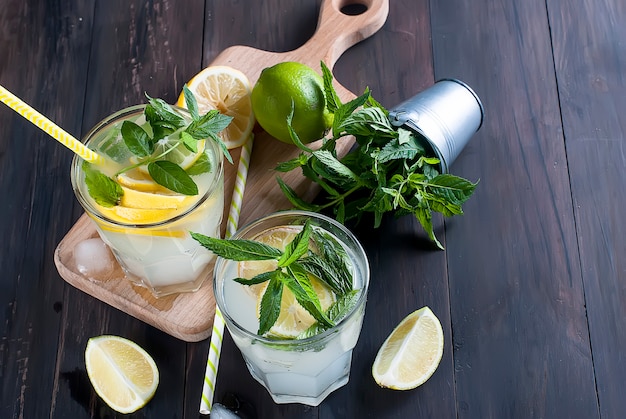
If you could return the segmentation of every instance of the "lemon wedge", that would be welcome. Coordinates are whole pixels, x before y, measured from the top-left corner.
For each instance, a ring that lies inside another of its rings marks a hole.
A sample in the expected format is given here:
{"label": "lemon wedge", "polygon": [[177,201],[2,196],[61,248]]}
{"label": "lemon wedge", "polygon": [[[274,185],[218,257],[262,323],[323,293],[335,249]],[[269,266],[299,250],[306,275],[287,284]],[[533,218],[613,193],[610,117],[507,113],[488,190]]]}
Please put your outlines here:
{"label": "lemon wedge", "polygon": [[106,207],[98,206],[98,210],[105,216],[110,219],[119,222],[127,224],[149,224],[156,223],[167,220],[182,212],[182,210],[171,208],[160,209],[148,208],[131,208],[119,205],[111,207]]}
{"label": "lemon wedge", "polygon": [[[230,150],[243,145],[250,135],[254,126],[255,122],[251,101],[251,87],[247,76],[240,71],[227,66],[212,66],[204,69],[186,84],[197,100],[199,113],[203,114],[210,110],[217,109],[223,114],[233,117],[231,123],[218,135]],[[186,109],[184,94],[180,94],[177,105]]]}
{"label": "lemon wedge", "polygon": [[113,409],[121,413],[131,413],[145,406],[155,393],[159,382],[159,375],[157,367],[153,359],[145,350],[135,343],[127,339],[116,336],[104,335],[89,339],[85,352],[86,369],[90,380],[97,394]]}
{"label": "lemon wedge", "polygon": [[120,201],[120,205],[124,207],[139,209],[181,209],[189,207],[197,197],[170,193],[154,193],[139,191],[122,186],[122,189],[124,193]]}
{"label": "lemon wedge", "polygon": [[139,191],[150,192],[164,192],[168,190],[157,183],[147,174],[147,170],[145,171],[136,168],[122,173],[116,176],[116,179],[121,186]]}
{"label": "lemon wedge", "polygon": [[375,359],[372,369],[372,374],[375,380],[380,386],[398,390],[405,390],[412,389],[424,383],[430,378],[437,368],[443,355],[444,340],[442,327],[437,317],[428,307],[423,307],[404,318],[382,345]]}

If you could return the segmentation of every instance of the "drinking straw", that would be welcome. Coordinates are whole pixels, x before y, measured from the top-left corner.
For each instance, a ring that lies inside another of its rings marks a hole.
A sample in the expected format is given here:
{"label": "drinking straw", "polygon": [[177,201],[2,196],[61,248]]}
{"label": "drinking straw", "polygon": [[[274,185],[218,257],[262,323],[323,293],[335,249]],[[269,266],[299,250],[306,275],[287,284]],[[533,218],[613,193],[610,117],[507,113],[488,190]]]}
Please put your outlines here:
{"label": "drinking straw", "polygon": [[[215,313],[210,344],[208,357],[203,386],[200,408],[200,414],[208,415],[211,411],[212,407],[222,343],[225,323],[221,312],[216,304],[215,309]],[[235,182],[231,204],[226,228],[225,237],[229,238],[236,232],[243,198],[253,143],[253,133],[242,147]]]}
{"label": "drinking straw", "polygon": [[10,108],[32,123],[71,150],[85,161],[97,164],[103,162],[103,158],[91,150],[75,138],[59,127],[47,118],[31,107],[6,89],[0,85],[0,100]]}

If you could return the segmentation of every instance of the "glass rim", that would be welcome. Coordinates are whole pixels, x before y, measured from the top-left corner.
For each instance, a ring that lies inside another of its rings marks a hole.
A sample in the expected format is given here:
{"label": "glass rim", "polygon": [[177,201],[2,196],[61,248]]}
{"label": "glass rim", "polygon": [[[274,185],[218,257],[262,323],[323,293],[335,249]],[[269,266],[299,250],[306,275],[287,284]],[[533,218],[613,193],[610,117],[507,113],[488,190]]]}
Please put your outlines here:
{"label": "glass rim", "polygon": [[238,263],[227,259],[217,256],[213,273],[213,290],[216,304],[226,321],[227,327],[232,326],[246,337],[263,344],[274,346],[289,346],[302,347],[325,340],[335,333],[337,329],[348,323],[358,312],[360,307],[365,305],[369,288],[370,274],[369,260],[361,244],[347,227],[335,220],[322,214],[303,210],[285,210],[271,213],[248,223],[239,229],[232,235],[231,239],[239,238],[246,233],[261,223],[271,219],[282,217],[298,216],[310,218],[317,218],[337,228],[351,240],[350,247],[354,246],[353,252],[361,258],[363,275],[363,286],[359,289],[360,293],[357,301],[350,312],[332,327],[318,334],[302,339],[291,339],[269,338],[250,331],[241,325],[228,314],[218,294],[223,297],[224,293],[218,293],[216,277],[226,263]]}
{"label": "glass rim", "polygon": [[[221,151],[218,145],[210,139],[206,139],[207,146],[212,148],[218,163],[218,175],[214,176],[204,195],[201,197],[185,211],[170,218],[158,222],[138,224],[136,223],[129,223],[113,220],[98,211],[85,195],[78,185],[78,174],[81,170],[80,165],[83,161],[78,155],[74,155],[71,164],[71,170],[70,177],[72,188],[77,199],[83,208],[88,213],[90,217],[94,217],[100,222],[116,227],[121,227],[137,229],[146,229],[166,226],[187,216],[198,208],[203,204],[215,193],[218,186],[224,177],[223,161],[224,159]],[[83,144],[87,145],[98,132],[116,120],[136,114],[143,111],[147,105],[144,104],[130,106],[117,111],[104,118],[94,125],[81,140]],[[169,105],[179,113],[189,116],[189,112],[185,109],[175,105]]]}

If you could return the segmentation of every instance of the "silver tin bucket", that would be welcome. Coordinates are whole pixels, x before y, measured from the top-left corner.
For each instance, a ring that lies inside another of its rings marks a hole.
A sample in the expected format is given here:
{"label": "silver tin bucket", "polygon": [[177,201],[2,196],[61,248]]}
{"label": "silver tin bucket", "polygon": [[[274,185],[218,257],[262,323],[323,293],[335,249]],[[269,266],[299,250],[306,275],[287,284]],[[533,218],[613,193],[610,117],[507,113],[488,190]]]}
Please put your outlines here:
{"label": "silver tin bucket", "polygon": [[484,116],[483,106],[479,98],[469,86],[457,79],[443,79],[438,81],[432,86],[390,110],[389,117],[391,124],[395,126],[403,126],[422,135],[431,147],[435,157],[439,158],[441,173],[449,173],[449,168],[473,135],[481,127]]}

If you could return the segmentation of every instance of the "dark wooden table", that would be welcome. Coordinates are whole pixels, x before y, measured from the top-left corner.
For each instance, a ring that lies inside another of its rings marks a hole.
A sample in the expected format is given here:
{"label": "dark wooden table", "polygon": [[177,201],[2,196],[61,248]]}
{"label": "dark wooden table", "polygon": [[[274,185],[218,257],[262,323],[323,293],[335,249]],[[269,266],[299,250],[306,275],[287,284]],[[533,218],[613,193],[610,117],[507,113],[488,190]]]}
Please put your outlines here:
{"label": "dark wooden table", "polygon": [[[454,164],[451,172],[481,183],[462,217],[435,221],[445,251],[434,250],[414,218],[386,219],[378,231],[363,225],[356,230],[371,260],[372,282],[362,335],[355,350],[350,383],[316,408],[274,404],[263,388],[251,378],[229,336],[225,339],[215,401],[240,404],[242,415],[249,418],[530,418],[626,418],[624,383],[626,368],[626,226],[623,221],[626,198],[626,5],[623,0],[527,0],[521,1],[391,0],[388,21],[378,33],[346,52],[335,67],[336,79],[357,94],[368,85],[381,103],[389,108],[445,77],[456,77],[471,85],[484,102],[486,122]],[[162,379],[153,401],[131,417],[160,418],[197,417],[209,341],[186,344],[68,285],[58,274],[53,261],[54,249],[82,212],[68,181],[71,153],[4,106],[0,110],[0,418],[76,418],[117,416],[95,394],[86,376],[83,356],[87,338],[105,333],[125,336],[144,346],[156,359]],[[174,102],[184,83],[229,45],[248,45],[271,51],[290,51],[305,42],[315,30],[320,1],[138,0],[0,0],[0,83],[78,137],[117,108],[144,102],[144,92]],[[438,370],[426,384],[412,391],[398,392],[377,388],[369,371],[380,344],[403,317],[427,304],[443,322],[446,349]]]}

